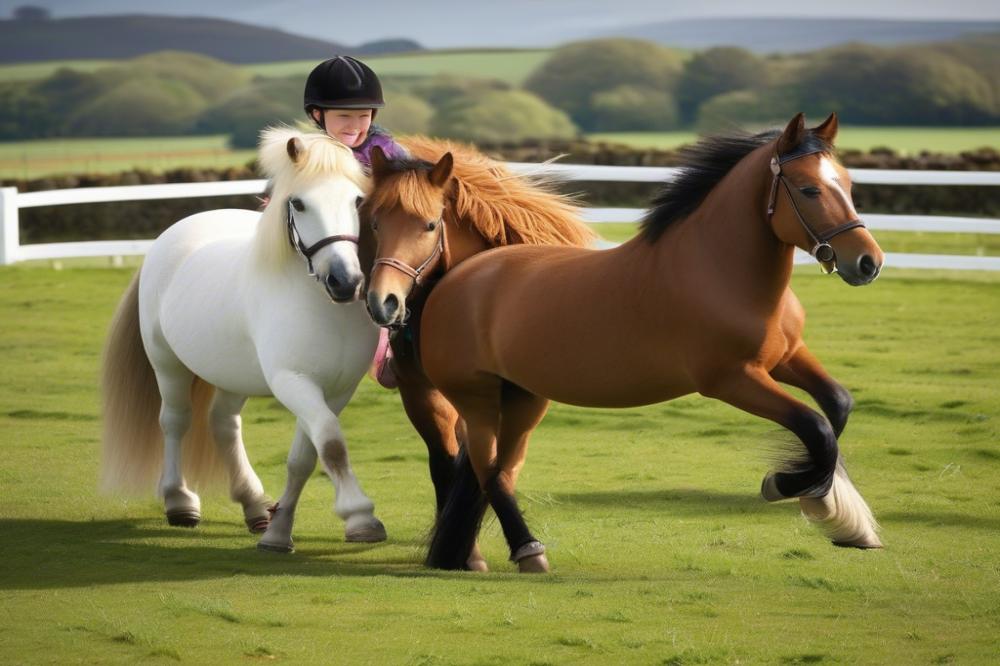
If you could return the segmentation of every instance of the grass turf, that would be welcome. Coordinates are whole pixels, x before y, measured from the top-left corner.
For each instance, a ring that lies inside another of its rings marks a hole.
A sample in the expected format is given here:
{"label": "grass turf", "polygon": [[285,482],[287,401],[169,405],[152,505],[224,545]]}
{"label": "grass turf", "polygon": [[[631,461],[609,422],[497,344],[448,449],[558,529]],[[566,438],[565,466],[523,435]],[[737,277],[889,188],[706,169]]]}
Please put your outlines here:
{"label": "grass turf", "polygon": [[[853,391],[859,404],[841,442],[853,476],[884,526],[885,551],[863,552],[833,548],[798,516],[795,504],[766,505],[755,496],[769,445],[788,439],[771,424],[699,396],[634,410],[589,410],[555,405],[535,435],[519,490],[529,523],[548,546],[554,574],[529,578],[514,574],[495,519],[484,527],[483,547],[495,573],[484,575],[427,571],[421,565],[425,533],[433,514],[423,446],[407,423],[395,395],[366,381],[342,417],[354,468],[391,534],[385,545],[346,544],[331,508],[332,488],[319,474],[306,488],[297,521],[295,555],[258,554],[235,506],[218,494],[203,495],[204,524],[196,530],[167,528],[155,499],[122,500],[96,494],[100,426],[96,382],[103,331],[131,270],[19,266],[0,269],[0,342],[5,358],[0,394],[0,519],[4,534],[0,575],[0,660],[4,663],[229,663],[260,659],[290,663],[417,664],[995,663],[1000,622],[1000,449],[997,445],[1000,383],[1000,282],[995,275],[888,271],[874,285],[857,290],[807,269],[797,270],[793,283],[809,314],[805,339],[831,372]],[[270,399],[255,399],[243,413],[250,458],[271,494],[280,494],[292,421],[286,412]]]}

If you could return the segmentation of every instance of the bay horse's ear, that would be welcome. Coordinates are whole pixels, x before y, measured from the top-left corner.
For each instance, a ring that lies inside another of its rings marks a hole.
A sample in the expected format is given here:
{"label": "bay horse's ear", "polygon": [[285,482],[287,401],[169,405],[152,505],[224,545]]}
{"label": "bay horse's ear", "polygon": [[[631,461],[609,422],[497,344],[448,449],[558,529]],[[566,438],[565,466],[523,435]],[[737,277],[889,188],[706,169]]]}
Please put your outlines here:
{"label": "bay horse's ear", "polygon": [[453,169],[454,160],[451,152],[446,152],[428,174],[430,182],[437,187],[443,187],[450,177]]}
{"label": "bay horse's ear", "polygon": [[301,139],[297,137],[291,137],[286,144],[286,151],[292,162],[297,162],[302,153],[305,151],[305,146]]}
{"label": "bay horse's ear", "polygon": [[370,156],[372,175],[374,179],[379,180],[388,172],[388,160],[382,148],[376,145],[372,149]]}
{"label": "bay horse's ear", "polygon": [[805,119],[804,115],[801,111],[789,122],[777,143],[777,153],[780,155],[793,151],[802,141],[806,137]]}
{"label": "bay horse's ear", "polygon": [[812,132],[826,143],[831,146],[833,145],[838,131],[838,120],[835,111],[820,125],[813,129]]}

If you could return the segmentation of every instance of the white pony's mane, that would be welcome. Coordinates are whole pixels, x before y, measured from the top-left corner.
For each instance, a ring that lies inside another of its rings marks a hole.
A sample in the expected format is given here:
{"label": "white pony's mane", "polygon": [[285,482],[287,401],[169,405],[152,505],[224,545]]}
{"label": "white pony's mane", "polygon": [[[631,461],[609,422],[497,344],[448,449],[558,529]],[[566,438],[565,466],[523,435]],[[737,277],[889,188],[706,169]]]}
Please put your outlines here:
{"label": "white pony's mane", "polygon": [[[262,215],[254,243],[257,263],[262,266],[280,267],[295,255],[287,237],[287,200],[294,194],[307,188],[314,181],[338,176],[348,178],[366,194],[371,190],[370,180],[348,147],[323,133],[305,131],[285,126],[275,126],[262,130],[259,145],[258,164],[262,172],[271,182],[270,200]],[[293,163],[288,151],[288,141],[298,139],[305,148]]]}

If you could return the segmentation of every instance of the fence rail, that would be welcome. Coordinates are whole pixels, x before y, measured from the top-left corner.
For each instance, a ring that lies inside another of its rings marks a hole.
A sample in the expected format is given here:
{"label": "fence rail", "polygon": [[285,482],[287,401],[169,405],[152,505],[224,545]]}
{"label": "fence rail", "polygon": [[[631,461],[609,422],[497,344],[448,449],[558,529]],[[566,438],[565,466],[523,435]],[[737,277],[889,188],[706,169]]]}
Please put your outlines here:
{"label": "fence rail", "polygon": [[[149,250],[152,240],[20,244],[19,210],[36,207],[96,203],[258,194],[263,191],[266,182],[262,180],[82,188],[21,193],[14,188],[0,188],[0,265],[35,259],[58,259],[76,257],[143,255]],[[529,175],[542,175],[564,180],[600,182],[667,182],[676,176],[678,168],[553,164],[507,163],[514,172]],[[864,184],[943,186],[1000,186],[1000,172],[936,171],[849,169],[852,182]],[[978,234],[1000,234],[1000,220],[944,216],[897,215],[870,214],[863,216],[870,229],[917,232],[940,232]],[[902,254],[888,253],[887,262],[891,266],[914,268],[938,268],[958,270],[1000,270],[1000,257],[946,255]],[[633,223],[643,218],[645,208],[586,208],[582,215],[587,222]],[[810,258],[801,252],[795,260],[801,262]]]}

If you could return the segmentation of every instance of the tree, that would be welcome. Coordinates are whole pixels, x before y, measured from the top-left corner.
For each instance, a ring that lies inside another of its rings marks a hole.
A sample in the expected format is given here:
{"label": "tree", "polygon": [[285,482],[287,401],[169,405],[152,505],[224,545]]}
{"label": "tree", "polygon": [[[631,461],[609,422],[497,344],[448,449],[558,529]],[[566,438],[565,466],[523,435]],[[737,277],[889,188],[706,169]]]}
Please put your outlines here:
{"label": "tree", "polygon": [[749,51],[739,48],[725,47],[711,49],[697,54],[686,64],[677,86],[676,94],[682,116],[685,121],[692,121],[695,117],[699,106],[708,99],[727,92],[746,89],[755,90],[765,87],[768,81],[766,62]]}
{"label": "tree", "polygon": [[650,42],[626,39],[609,39],[578,42],[557,49],[526,81],[525,87],[567,114],[584,129],[593,129],[595,120],[591,103],[595,94],[625,86],[634,86],[667,92],[672,90],[681,72],[683,57],[677,52]]}
{"label": "tree", "polygon": [[379,124],[384,126],[396,134],[425,134],[429,132],[434,110],[428,103],[418,97],[402,94],[395,94],[387,97],[387,103],[384,109],[379,110],[376,120]]}
{"label": "tree", "polygon": [[546,138],[570,138],[576,135],[576,128],[567,115],[549,106],[541,99],[525,91],[492,91],[481,95],[457,98],[439,109],[432,122],[432,134],[469,141],[499,142]]}
{"label": "tree", "polygon": [[646,131],[667,130],[676,128],[679,120],[679,114],[676,102],[666,91],[635,85],[627,85],[600,92],[594,94],[591,100],[592,128],[598,131]]}
{"label": "tree", "polygon": [[15,9],[13,13],[13,17],[15,21],[33,22],[34,21],[46,21],[51,18],[51,14],[47,8],[36,6],[22,6]]}

